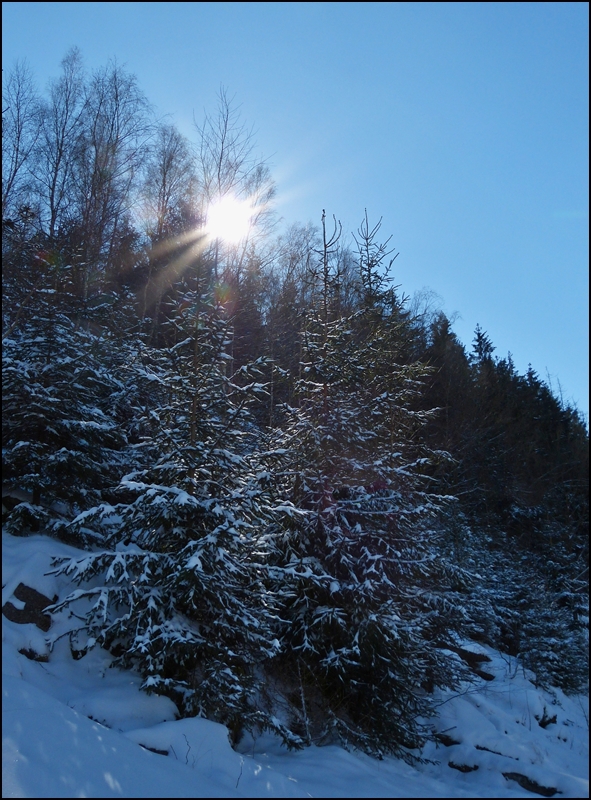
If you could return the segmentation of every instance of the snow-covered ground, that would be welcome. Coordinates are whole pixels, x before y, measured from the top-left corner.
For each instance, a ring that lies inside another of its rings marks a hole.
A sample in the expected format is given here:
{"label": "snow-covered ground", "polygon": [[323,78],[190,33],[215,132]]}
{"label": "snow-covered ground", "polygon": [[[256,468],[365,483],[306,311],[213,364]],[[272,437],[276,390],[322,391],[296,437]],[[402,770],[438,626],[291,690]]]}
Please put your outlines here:
{"label": "snow-covered ground", "polygon": [[[412,767],[392,757],[379,762],[365,755],[330,746],[289,753],[271,735],[243,741],[239,753],[231,749],[225,727],[202,719],[175,720],[175,705],[164,697],[148,696],[139,690],[141,680],[135,673],[109,669],[111,656],[98,648],[77,661],[72,658],[67,637],[60,640],[50,654],[46,638],[68,627],[67,613],[59,616],[46,633],[34,624],[8,620],[3,613],[3,797],[533,797],[537,796],[588,797],[588,698],[538,690],[514,659],[471,642],[464,647],[491,659],[480,666],[490,675],[458,694],[440,694],[439,717],[433,722],[441,741],[429,744],[420,755],[435,762]],[[82,554],[65,545],[40,535],[20,539],[3,534],[2,606],[24,611],[28,602],[17,597],[21,583],[49,597],[63,597],[70,588],[66,578],[47,575],[52,555]]]}

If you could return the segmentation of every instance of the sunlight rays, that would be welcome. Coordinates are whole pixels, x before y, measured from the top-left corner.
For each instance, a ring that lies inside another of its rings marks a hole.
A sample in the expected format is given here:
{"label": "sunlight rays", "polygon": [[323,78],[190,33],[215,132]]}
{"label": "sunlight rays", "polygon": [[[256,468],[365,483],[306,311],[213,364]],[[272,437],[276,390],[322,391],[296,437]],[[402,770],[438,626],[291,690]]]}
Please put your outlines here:
{"label": "sunlight rays", "polygon": [[[239,245],[246,241],[256,224],[254,217],[256,212],[251,200],[241,200],[232,195],[226,195],[210,204],[204,226],[171,237],[155,244],[150,251],[150,258],[167,260],[167,256],[174,256],[165,267],[152,276],[142,291],[144,308],[153,307],[163,295],[210,246],[217,242],[229,245]],[[216,274],[218,256],[216,251]],[[179,246],[183,251],[178,254]]]}
{"label": "sunlight rays", "polygon": [[152,249],[152,258],[157,257],[162,258],[178,249],[179,245],[185,245],[185,249],[156,274],[150,278],[142,291],[144,309],[152,308],[155,304],[159,302],[164,293],[180,279],[190,265],[201,256],[208,244],[207,236],[202,228],[159,243]]}

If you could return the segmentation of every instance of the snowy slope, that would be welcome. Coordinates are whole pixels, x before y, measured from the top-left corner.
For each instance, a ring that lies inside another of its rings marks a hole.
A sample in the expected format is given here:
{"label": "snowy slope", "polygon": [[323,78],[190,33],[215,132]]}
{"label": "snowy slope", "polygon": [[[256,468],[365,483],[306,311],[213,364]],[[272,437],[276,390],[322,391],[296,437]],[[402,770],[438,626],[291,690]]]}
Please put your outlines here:
{"label": "snowy slope", "polygon": [[[440,741],[428,744],[421,756],[436,762],[412,767],[393,758],[376,761],[362,754],[332,746],[289,753],[271,735],[242,741],[239,753],[231,749],[225,727],[202,719],[175,720],[175,705],[168,699],[141,693],[139,675],[108,668],[112,657],[98,648],[76,662],[72,659],[67,638],[61,639],[50,654],[45,633],[34,624],[11,621],[3,614],[3,797],[491,797],[588,796],[588,698],[538,690],[515,660],[471,642],[464,646],[486,660],[481,662],[492,680],[481,678],[459,695],[442,694],[435,726]],[[75,549],[43,536],[20,538],[3,535],[3,603],[18,609],[27,605],[14,595],[21,583],[49,597],[63,596],[70,588],[66,578],[48,575],[51,556],[75,554]],[[65,613],[52,622],[51,635],[69,630]]]}

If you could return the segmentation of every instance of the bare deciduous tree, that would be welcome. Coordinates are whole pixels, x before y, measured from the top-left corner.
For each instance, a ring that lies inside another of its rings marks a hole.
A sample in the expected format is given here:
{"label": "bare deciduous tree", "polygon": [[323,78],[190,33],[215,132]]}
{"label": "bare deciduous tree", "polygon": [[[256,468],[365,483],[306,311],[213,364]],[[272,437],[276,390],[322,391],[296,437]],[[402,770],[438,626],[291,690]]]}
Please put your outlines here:
{"label": "bare deciduous tree", "polygon": [[35,172],[49,237],[53,240],[56,235],[59,225],[66,223],[72,199],[72,182],[76,155],[83,129],[83,118],[85,107],[84,71],[80,51],[74,47],[69,51],[61,62],[62,74],[58,79],[51,82],[49,101],[42,105],[41,130],[35,160]]}
{"label": "bare deciduous tree", "polygon": [[189,142],[185,138],[172,124],[160,124],[157,128],[154,142],[147,165],[143,190],[148,226],[148,234],[153,244],[161,241],[169,234],[174,223],[174,216],[179,210],[182,204],[194,200],[196,177],[194,159]]}
{"label": "bare deciduous tree", "polygon": [[29,167],[32,155],[40,133],[40,113],[39,100],[30,69],[25,61],[18,61],[8,75],[3,91],[2,134],[2,214],[4,218],[22,205],[30,201],[30,178]]}
{"label": "bare deciduous tree", "polygon": [[79,137],[74,172],[76,215],[79,221],[84,263],[90,263],[107,268],[111,267],[111,257],[120,227],[125,224],[133,201],[132,191],[137,183],[148,149],[153,130],[147,101],[137,84],[137,79],[113,62],[94,74],[86,89],[83,134]]}

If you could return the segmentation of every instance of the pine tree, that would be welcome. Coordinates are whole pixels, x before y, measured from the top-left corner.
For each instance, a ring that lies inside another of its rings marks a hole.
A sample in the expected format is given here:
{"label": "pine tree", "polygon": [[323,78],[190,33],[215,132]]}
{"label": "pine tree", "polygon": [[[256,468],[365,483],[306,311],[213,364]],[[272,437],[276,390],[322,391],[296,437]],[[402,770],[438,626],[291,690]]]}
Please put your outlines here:
{"label": "pine tree", "polygon": [[148,442],[146,465],[123,478],[120,487],[122,501],[114,505],[103,504],[73,521],[73,528],[92,529],[103,538],[101,549],[79,560],[69,560],[57,567],[84,587],[63,600],[57,608],[91,601],[90,609],[72,644],[77,651],[99,644],[117,653],[117,664],[136,667],[144,677],[143,688],[172,696],[183,716],[200,714],[228,725],[235,741],[243,728],[270,727],[292,744],[298,740],[263,710],[257,699],[262,690],[256,670],[263,661],[273,658],[278,648],[275,631],[276,603],[263,584],[265,565],[265,530],[277,515],[266,475],[256,468],[257,430],[248,416],[248,405],[263,387],[255,381],[256,365],[243,366],[239,375],[227,374],[227,350],[231,331],[222,306],[198,286],[193,291],[186,286],[177,299],[176,311],[169,310],[169,339],[177,341],[166,349],[143,348],[139,362],[133,367],[138,394],[149,392],[151,405],[147,415],[155,423],[150,437],[158,442],[157,453]]}
{"label": "pine tree", "polygon": [[434,493],[425,468],[437,456],[421,443],[420,431],[430,414],[413,408],[427,370],[420,364],[398,364],[397,349],[404,340],[396,307],[389,315],[385,293],[374,294],[363,310],[348,318],[332,317],[330,251],[335,237],[325,237],[319,263],[324,283],[317,314],[302,333],[303,375],[298,384],[298,406],[286,409],[287,422],[278,439],[287,454],[284,485],[287,496],[305,515],[293,520],[292,530],[277,538],[275,559],[276,593],[287,583],[282,665],[284,679],[299,713],[299,731],[316,742],[332,736],[378,755],[392,751],[410,759],[409,750],[420,746],[426,733],[416,718],[430,714],[425,687],[455,685],[460,675],[438,648],[462,626],[462,613],[453,611],[446,602],[446,568],[436,561],[437,516],[447,499]]}
{"label": "pine tree", "polygon": [[58,253],[38,250],[34,240],[24,248],[15,248],[5,254],[3,284],[7,312],[3,317],[5,328],[3,341],[3,479],[10,489],[30,492],[31,502],[18,504],[7,518],[7,530],[20,534],[43,527],[55,533],[63,532],[65,520],[101,501],[101,492],[123,475],[125,437],[112,415],[113,405],[124,389],[113,368],[117,364],[118,345],[106,329],[98,333],[91,330],[91,318],[72,319],[71,306],[74,301],[67,287],[68,264],[62,266]]}

